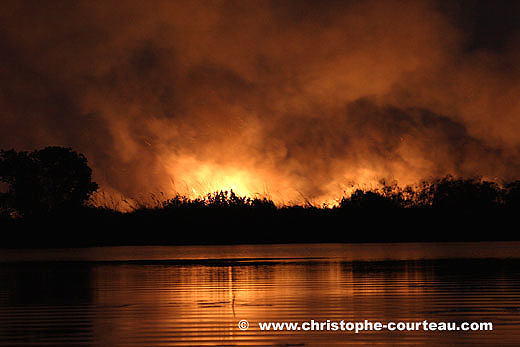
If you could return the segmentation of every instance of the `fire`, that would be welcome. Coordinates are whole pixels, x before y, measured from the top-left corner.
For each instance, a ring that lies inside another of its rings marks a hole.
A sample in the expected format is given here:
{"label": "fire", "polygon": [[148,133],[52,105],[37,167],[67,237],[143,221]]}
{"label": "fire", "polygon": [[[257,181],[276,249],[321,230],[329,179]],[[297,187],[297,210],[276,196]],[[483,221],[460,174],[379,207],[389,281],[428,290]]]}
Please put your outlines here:
{"label": "fire", "polygon": [[174,156],[168,161],[167,168],[169,173],[173,179],[172,192],[170,193],[185,195],[191,198],[195,198],[218,191],[232,191],[241,196],[265,196],[269,193],[265,190],[265,185],[260,176],[254,175],[250,170],[233,165],[214,163],[210,161],[204,161],[191,156]]}
{"label": "fire", "polygon": [[[274,201],[278,205],[305,204],[309,203],[315,206],[335,206],[343,195],[348,195],[358,188],[374,188],[379,186],[377,171],[364,168],[346,170],[340,178],[335,177],[329,184],[325,184],[322,188],[321,194],[313,196],[307,194],[300,188],[305,187],[306,181],[298,181],[289,175],[285,175],[280,172],[276,174],[271,170],[255,167],[253,163],[245,161],[238,164],[234,162],[217,163],[209,159],[200,159],[193,155],[170,155],[161,161],[165,163],[168,179],[172,182],[168,194],[172,196],[179,194],[193,199],[219,191],[232,191],[240,196],[255,197],[265,197]],[[359,185],[352,177],[361,177],[365,185]]]}

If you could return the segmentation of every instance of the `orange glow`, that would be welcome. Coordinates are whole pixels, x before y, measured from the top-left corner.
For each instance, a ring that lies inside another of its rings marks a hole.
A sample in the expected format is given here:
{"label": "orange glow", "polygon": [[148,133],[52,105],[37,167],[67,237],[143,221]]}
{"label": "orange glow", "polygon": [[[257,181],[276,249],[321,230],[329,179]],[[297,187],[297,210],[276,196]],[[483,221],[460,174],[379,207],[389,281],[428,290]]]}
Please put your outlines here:
{"label": "orange glow", "polygon": [[193,157],[185,156],[170,160],[168,171],[171,177],[176,177],[173,184],[171,194],[179,193],[194,198],[202,196],[218,191],[228,191],[233,190],[237,195],[253,197],[266,194],[260,178],[256,178],[245,168],[218,165],[213,163],[200,161]]}
{"label": "orange glow", "polygon": [[177,193],[194,197],[221,190],[232,190],[240,195],[265,196],[280,204],[302,203],[331,204],[356,187],[374,187],[383,179],[403,186],[446,175],[494,177],[507,181],[518,178],[520,143],[520,106],[519,31],[511,32],[503,51],[468,50],[468,33],[434,1],[343,1],[330,3],[293,1],[210,2],[192,1],[117,2],[80,1],[57,8],[35,4],[33,12],[17,1],[6,5],[0,16],[6,28],[6,63],[1,71],[7,86],[0,102],[0,148],[44,147],[51,144],[75,148],[88,158],[96,183],[116,200],[137,201],[160,192],[166,199]]}

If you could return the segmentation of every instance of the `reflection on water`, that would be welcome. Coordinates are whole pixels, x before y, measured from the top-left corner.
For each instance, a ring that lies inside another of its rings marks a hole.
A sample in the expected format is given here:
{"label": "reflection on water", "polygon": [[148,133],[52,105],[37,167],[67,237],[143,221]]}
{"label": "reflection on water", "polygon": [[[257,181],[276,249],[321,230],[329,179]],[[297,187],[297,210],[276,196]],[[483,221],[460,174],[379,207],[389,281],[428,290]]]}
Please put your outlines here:
{"label": "reflection on water", "polygon": [[[200,247],[130,247],[43,251],[2,251],[0,267],[0,345],[80,345],[117,346],[121,345],[164,346],[234,345],[239,346],[325,346],[367,344],[400,345],[520,345],[520,243],[476,243],[470,244],[319,245]],[[267,332],[258,330],[258,321],[308,321],[312,319],[318,321],[424,321],[490,321],[495,324],[492,332],[441,332],[435,331],[397,332],[380,331],[359,333],[334,331],[306,332]],[[237,322],[246,318],[251,324],[248,331],[238,330]]]}

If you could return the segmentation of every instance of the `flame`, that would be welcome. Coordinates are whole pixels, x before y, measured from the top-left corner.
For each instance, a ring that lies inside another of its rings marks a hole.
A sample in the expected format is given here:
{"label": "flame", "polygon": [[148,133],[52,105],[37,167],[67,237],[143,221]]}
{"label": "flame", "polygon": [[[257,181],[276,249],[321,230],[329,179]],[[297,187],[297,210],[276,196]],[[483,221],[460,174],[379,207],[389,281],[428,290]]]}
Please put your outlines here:
{"label": "flame", "polygon": [[[238,196],[255,197],[265,197],[271,199],[278,205],[305,204],[309,203],[315,206],[326,206],[331,207],[337,204],[341,197],[348,195],[358,188],[373,188],[379,185],[377,178],[379,172],[365,168],[346,170],[341,184],[336,181],[332,181],[323,187],[321,195],[311,197],[306,196],[305,192],[299,189],[304,183],[298,186],[292,177],[276,174],[269,170],[255,167],[252,163],[244,162],[239,165],[235,163],[217,163],[208,159],[200,159],[193,155],[181,154],[171,154],[163,160],[169,180],[173,182],[170,186],[169,195],[173,196],[178,194],[193,198],[201,197],[219,191],[234,191]],[[361,186],[353,181],[353,177],[362,177],[365,184]]]}
{"label": "flame", "polygon": [[214,163],[210,161],[204,161],[188,155],[172,156],[168,161],[167,167],[170,177],[174,177],[174,182],[171,193],[185,195],[191,198],[197,198],[218,191],[232,191],[241,196],[247,196],[251,197],[269,195],[265,190],[265,184],[259,176],[252,174],[250,170],[233,165]]}

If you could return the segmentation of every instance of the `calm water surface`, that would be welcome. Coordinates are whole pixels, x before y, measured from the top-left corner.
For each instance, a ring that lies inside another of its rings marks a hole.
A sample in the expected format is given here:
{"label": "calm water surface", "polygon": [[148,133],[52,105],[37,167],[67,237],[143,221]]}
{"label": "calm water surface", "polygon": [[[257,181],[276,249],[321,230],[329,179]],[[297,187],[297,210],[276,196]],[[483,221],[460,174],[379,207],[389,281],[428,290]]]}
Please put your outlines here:
{"label": "calm water surface", "polygon": [[[0,250],[0,345],[135,346],[311,346],[374,345],[486,345],[493,346],[520,345],[520,242],[485,243],[342,244],[168,247],[115,247],[80,249],[34,250]],[[259,331],[258,322],[271,321],[364,321],[400,321],[493,322],[494,331],[456,332],[423,331],[405,332],[374,331],[356,334],[348,331]],[[236,325],[244,318],[251,323],[248,331],[240,331]]]}

